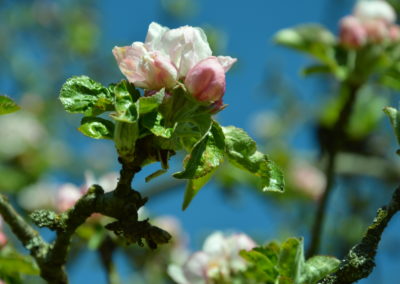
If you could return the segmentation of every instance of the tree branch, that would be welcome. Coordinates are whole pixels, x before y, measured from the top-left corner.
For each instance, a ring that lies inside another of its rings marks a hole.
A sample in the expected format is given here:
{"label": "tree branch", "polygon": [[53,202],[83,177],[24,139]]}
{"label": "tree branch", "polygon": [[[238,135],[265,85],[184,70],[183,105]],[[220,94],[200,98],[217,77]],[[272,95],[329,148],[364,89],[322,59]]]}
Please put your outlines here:
{"label": "tree branch", "polygon": [[34,258],[43,258],[49,248],[48,245],[42,238],[37,231],[32,228],[15,210],[8,201],[4,195],[0,194],[0,213],[5,221],[10,227],[12,231],[22,243],[26,249],[28,249]]}
{"label": "tree branch", "polygon": [[46,243],[34,229],[13,209],[4,196],[0,195],[0,212],[20,240],[36,260],[41,271],[41,276],[50,283],[59,284],[68,284],[67,276],[64,269],[71,239],[77,228],[81,225],[94,213],[99,213],[116,219],[116,221],[108,224],[106,228],[121,236],[129,243],[136,243],[142,246],[144,240],[150,248],[154,249],[160,244],[167,243],[171,237],[169,233],[149,223],[147,219],[139,222],[137,210],[146,203],[147,198],[142,198],[140,193],[131,188],[131,184],[134,174],[141,169],[134,165],[122,163],[121,175],[115,190],[107,193],[98,185],[91,186],[86,194],[81,197],[71,209],[60,214],[47,210],[37,210],[30,215],[33,220],[38,227],[47,227],[56,232],[56,239],[50,244]]}
{"label": "tree branch", "polygon": [[372,224],[370,225],[360,243],[354,246],[349,252],[347,256],[343,259],[339,268],[336,272],[326,277],[319,282],[321,284],[350,284],[367,277],[372,272],[375,265],[375,257],[382,233],[391,219],[400,209],[400,187],[395,191],[389,204],[381,208],[377,211],[377,215]]}

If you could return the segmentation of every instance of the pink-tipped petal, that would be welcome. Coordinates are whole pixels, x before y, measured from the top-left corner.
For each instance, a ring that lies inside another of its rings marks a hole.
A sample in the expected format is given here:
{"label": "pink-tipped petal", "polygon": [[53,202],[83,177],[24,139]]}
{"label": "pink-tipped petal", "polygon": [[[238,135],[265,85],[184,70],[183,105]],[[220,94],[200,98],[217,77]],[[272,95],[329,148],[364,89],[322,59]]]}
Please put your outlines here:
{"label": "pink-tipped petal", "polygon": [[216,57],[209,57],[209,58],[202,60],[189,71],[185,79],[185,85],[191,95],[197,100],[201,102],[215,102],[221,100],[225,92],[226,83],[225,80],[225,71],[220,63]]}

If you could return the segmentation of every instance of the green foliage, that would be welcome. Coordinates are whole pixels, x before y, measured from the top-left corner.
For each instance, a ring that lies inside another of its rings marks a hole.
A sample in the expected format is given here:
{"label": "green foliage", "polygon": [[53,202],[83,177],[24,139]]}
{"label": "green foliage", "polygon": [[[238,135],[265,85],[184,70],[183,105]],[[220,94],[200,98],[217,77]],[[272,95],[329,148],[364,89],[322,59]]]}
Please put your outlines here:
{"label": "green foliage", "polygon": [[5,246],[0,251],[0,279],[7,281],[7,283],[23,283],[21,279],[23,275],[39,275],[39,270],[35,262],[31,256],[19,254],[14,249],[9,246]]}
{"label": "green foliage", "polygon": [[285,29],[278,32],[274,37],[274,41],[278,44],[307,53],[329,66],[335,66],[336,64],[334,54],[334,46],[336,42],[335,37],[332,33],[320,25],[316,24],[306,24],[291,28]]}
{"label": "green foliage", "polygon": [[385,107],[384,110],[385,114],[389,117],[391,124],[394,130],[395,134],[397,138],[398,143],[400,144],[400,114],[398,110],[394,108],[390,107]]}
{"label": "green foliage", "polygon": [[77,129],[85,135],[92,138],[97,139],[113,139],[114,133],[114,125],[111,121],[98,117],[84,117],[81,121],[81,126]]}
{"label": "green foliage", "polygon": [[0,115],[8,114],[19,110],[20,108],[12,99],[6,96],[2,95],[0,95]]}
{"label": "green foliage", "polygon": [[313,284],[317,282],[327,275],[333,272],[338,268],[340,261],[333,257],[323,256],[315,256],[305,261],[303,251],[303,239],[290,238],[280,245],[274,242],[261,247],[257,247],[250,251],[241,251],[240,254],[248,263],[248,267],[243,273],[243,277],[250,281],[258,283],[273,284],[279,283],[298,284]]}
{"label": "green foliage", "polygon": [[113,110],[113,97],[109,90],[97,82],[86,76],[80,76],[78,77],[73,77],[67,80],[62,87],[60,93],[60,99],[66,111],[73,113],[82,113],[88,116],[96,116],[106,111]]}
{"label": "green foliage", "polygon": [[244,130],[231,126],[226,127],[222,127],[225,136],[226,152],[230,162],[234,165],[251,173],[261,178],[262,188],[265,191],[284,192],[284,181],[282,172],[266,155],[258,151],[255,141],[250,138]]}
{"label": "green foliage", "polygon": [[[261,178],[263,191],[283,191],[284,185],[282,173],[272,161],[265,155],[257,151],[256,143],[242,130],[234,127],[221,127],[217,122],[213,121],[208,107],[195,101],[188,95],[184,85],[179,85],[167,94],[164,89],[149,95],[142,96],[128,81],[122,81],[116,84],[112,84],[107,88],[85,76],[69,78],[61,89],[60,98],[65,109],[69,112],[85,114],[79,129],[84,135],[97,139],[113,139],[119,156],[128,162],[134,161],[136,153],[142,154],[143,165],[160,160],[164,168],[147,177],[146,182],[166,172],[168,167],[167,163],[171,153],[184,149],[188,154],[184,160],[184,169],[172,175],[176,178],[188,180],[183,206],[184,210],[198,192],[210,179],[217,168],[222,164],[225,155],[235,165]],[[116,123],[97,116],[106,112],[110,112],[110,116]],[[141,139],[148,139],[144,144],[137,141]],[[167,153],[165,158],[161,157],[160,152]],[[136,149],[136,145],[140,145],[141,149]]]}
{"label": "green foliage", "polygon": [[133,98],[132,93],[136,96],[136,92],[130,92],[130,85],[127,81],[122,81],[115,86],[116,87],[111,87],[115,97],[115,109],[116,113],[112,114],[113,119],[121,122],[132,123],[136,123],[138,118],[138,114],[137,107]]}

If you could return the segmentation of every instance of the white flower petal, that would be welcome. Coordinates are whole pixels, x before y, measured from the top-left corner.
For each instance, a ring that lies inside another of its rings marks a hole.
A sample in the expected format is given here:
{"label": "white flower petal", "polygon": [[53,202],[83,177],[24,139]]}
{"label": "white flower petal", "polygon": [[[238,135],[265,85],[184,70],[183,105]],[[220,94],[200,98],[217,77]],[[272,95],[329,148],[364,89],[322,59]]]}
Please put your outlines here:
{"label": "white flower petal", "polygon": [[224,68],[225,72],[229,71],[232,66],[237,60],[236,58],[233,58],[229,56],[218,56],[217,58],[219,62],[222,66]]}

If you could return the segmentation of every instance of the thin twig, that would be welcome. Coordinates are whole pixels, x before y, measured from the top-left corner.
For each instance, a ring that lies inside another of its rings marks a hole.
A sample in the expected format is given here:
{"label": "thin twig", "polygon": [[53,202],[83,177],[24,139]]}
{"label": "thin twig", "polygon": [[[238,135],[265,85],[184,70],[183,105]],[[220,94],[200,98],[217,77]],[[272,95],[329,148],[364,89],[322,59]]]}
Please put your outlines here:
{"label": "thin twig", "polygon": [[342,143],[346,134],[346,128],[349,122],[356,99],[357,93],[361,85],[348,82],[344,82],[342,86],[346,92],[347,97],[336,122],[329,136],[330,143],[328,147],[328,159],[325,173],[327,180],[324,193],[319,202],[316,215],[311,233],[311,243],[306,255],[310,257],[318,253],[320,246],[325,218],[330,196],[333,188],[335,175],[335,169],[337,156],[342,147]]}

